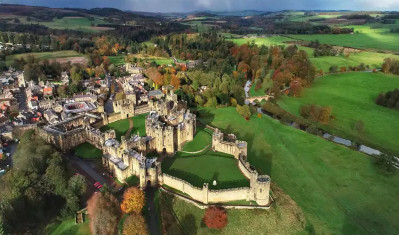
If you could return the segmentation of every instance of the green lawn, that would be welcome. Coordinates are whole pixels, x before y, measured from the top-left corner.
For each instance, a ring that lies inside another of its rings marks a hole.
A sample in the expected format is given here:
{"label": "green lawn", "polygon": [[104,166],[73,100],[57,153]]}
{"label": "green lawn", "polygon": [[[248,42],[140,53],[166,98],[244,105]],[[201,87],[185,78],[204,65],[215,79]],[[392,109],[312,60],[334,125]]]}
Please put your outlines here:
{"label": "green lawn", "polygon": [[59,58],[78,57],[83,57],[84,55],[72,50],[66,50],[64,51],[44,52],[31,53],[27,53],[17,54],[11,55],[6,57],[6,62],[7,64],[11,64],[14,60],[15,58],[28,57],[26,56],[31,55],[33,56],[37,59],[54,59]]}
{"label": "green lawn", "polygon": [[[399,76],[384,75],[383,73],[376,73],[357,72],[350,73],[330,75],[318,78],[312,85],[312,87],[305,90],[300,98],[284,97],[279,101],[281,107],[294,114],[299,115],[299,109],[302,104],[315,104],[332,107],[332,113],[336,118],[327,125],[327,129],[340,135],[355,138],[359,138],[369,144],[382,149],[386,149],[390,152],[394,152],[399,154],[398,137],[399,139],[399,124],[398,120],[399,116],[399,111],[376,105],[375,100],[379,93],[399,88]],[[353,128],[356,121],[361,120],[364,124],[364,133],[356,133]]]}
{"label": "green lawn", "polygon": [[[128,119],[124,119],[114,122],[110,123],[100,128],[100,130],[104,132],[105,131],[110,129],[114,129],[116,133],[116,137],[118,141],[122,138],[120,137],[125,135],[129,128],[129,121]],[[132,118],[133,120],[133,128],[131,134],[137,134],[138,131],[141,137],[146,135],[145,128],[145,119],[147,115],[148,114],[142,114]]]}
{"label": "green lawn", "polygon": [[[203,188],[203,183],[209,183],[209,187],[218,189],[225,188],[249,186],[249,181],[242,174],[238,167],[236,159],[231,155],[230,155],[209,150],[198,154],[188,154],[179,152],[172,158],[166,158],[162,163],[162,172],[172,175],[185,180],[195,186]],[[212,185],[213,180],[217,180],[217,186]]]}
{"label": "green lawn", "polygon": [[[248,121],[242,118],[232,107],[216,109],[201,109],[198,118],[202,121],[222,129],[226,133],[235,133],[239,139],[248,141],[248,158],[250,163],[255,166],[260,173],[270,175],[273,182],[277,183],[303,210],[307,220],[308,226],[314,228],[317,234],[334,234],[338,233],[349,234],[395,234],[399,229],[396,217],[399,213],[399,206],[397,202],[399,175],[385,176],[373,163],[373,159],[365,155],[335,144],[323,139],[285,125],[267,116],[260,118],[254,116]],[[205,169],[210,168],[209,163]]]}
{"label": "green lawn", "polygon": [[192,152],[198,151],[204,148],[208,145],[212,143],[212,131],[202,126],[197,126],[197,131],[195,136],[194,137],[193,141],[191,141],[185,144],[183,148],[183,151],[187,151]]}
{"label": "green lawn", "polygon": [[363,49],[386,50],[397,52],[399,52],[399,43],[398,45],[399,38],[399,34],[395,33],[367,32],[369,33],[345,34],[335,34],[337,35],[329,34],[307,35],[290,35],[294,38],[307,41],[312,41],[319,40],[321,43],[334,45],[351,47]]}
{"label": "green lawn", "polygon": [[81,144],[75,148],[75,154],[81,158],[85,159],[102,158],[102,154],[103,155],[101,150],[96,148],[96,147],[86,142],[82,144]]}
{"label": "green lawn", "polygon": [[77,225],[74,218],[66,220],[65,220],[60,223],[51,224],[51,225],[46,228],[46,234],[55,235],[89,235],[91,234],[89,224],[87,219],[85,223]]}
{"label": "green lawn", "polygon": [[124,65],[126,63],[124,59],[125,59],[125,56],[123,55],[118,55],[116,56],[108,56],[108,57],[110,60],[111,64],[114,64],[115,66]]}
{"label": "green lawn", "polygon": [[54,17],[53,21],[46,22],[48,21],[42,21],[36,22],[47,27],[54,29],[68,29],[81,31],[86,32],[98,32],[100,31],[98,28],[92,27],[97,25],[98,24],[107,24],[107,22],[102,19],[98,18],[94,18],[94,20],[90,20],[89,18],[85,17],[64,17],[60,19]]}

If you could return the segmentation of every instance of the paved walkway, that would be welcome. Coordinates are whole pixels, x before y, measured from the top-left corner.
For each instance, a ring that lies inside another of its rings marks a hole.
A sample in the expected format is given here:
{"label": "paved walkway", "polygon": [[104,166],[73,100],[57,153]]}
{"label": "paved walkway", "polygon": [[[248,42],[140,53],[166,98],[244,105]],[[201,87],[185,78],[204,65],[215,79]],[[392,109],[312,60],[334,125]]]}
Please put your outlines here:
{"label": "paved walkway", "polygon": [[133,129],[133,120],[132,118],[128,118],[129,122],[129,128],[125,134],[125,139],[128,139],[130,136]]}

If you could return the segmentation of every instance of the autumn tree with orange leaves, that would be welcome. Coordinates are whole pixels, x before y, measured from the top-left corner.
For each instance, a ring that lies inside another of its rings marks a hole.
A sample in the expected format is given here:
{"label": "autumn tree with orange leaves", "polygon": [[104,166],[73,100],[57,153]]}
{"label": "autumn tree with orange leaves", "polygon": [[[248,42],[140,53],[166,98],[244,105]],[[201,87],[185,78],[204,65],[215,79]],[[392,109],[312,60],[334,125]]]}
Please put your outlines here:
{"label": "autumn tree with orange leaves", "polygon": [[228,221],[227,213],[223,208],[215,207],[210,207],[208,208],[207,208],[203,218],[203,220],[205,224],[208,228],[221,229],[225,227],[227,225]]}
{"label": "autumn tree with orange leaves", "polygon": [[125,213],[133,213],[140,214],[143,208],[145,203],[145,199],[144,192],[138,188],[136,187],[130,187],[124,192],[123,199],[121,206],[122,211]]}

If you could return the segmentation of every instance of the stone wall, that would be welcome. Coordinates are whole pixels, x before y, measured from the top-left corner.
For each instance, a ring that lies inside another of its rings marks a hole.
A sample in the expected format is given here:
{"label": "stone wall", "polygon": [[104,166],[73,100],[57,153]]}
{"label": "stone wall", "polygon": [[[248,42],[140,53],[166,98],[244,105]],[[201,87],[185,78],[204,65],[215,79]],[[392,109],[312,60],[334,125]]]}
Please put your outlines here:
{"label": "stone wall", "polygon": [[249,196],[250,188],[246,187],[240,188],[236,188],[220,190],[209,190],[208,185],[204,184],[203,188],[198,188],[183,180],[169,175],[164,173],[162,176],[162,183],[167,185],[184,193],[188,195],[195,200],[202,202],[206,204],[211,203],[218,203],[231,201],[244,200],[249,200]]}
{"label": "stone wall", "polygon": [[247,155],[247,142],[243,141],[235,140],[234,142],[224,141],[223,136],[224,138],[224,134],[217,129],[215,129],[213,134],[212,137],[212,149],[215,151],[221,152],[232,155],[238,160],[239,156],[243,156],[245,159]]}

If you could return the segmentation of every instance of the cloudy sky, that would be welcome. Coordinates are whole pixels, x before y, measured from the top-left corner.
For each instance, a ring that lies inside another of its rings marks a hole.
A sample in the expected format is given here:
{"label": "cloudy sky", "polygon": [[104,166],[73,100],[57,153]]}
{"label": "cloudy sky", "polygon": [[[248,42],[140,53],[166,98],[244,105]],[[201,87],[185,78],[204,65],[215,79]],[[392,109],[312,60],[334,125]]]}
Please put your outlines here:
{"label": "cloudy sky", "polygon": [[399,10],[399,0],[2,0],[3,3],[33,5],[55,7],[91,8],[100,7],[112,7],[124,10],[158,12],[186,12],[198,10],[226,11],[245,10],[262,10],[266,11],[285,10],[374,10]]}

